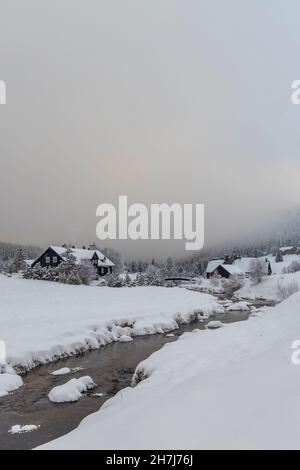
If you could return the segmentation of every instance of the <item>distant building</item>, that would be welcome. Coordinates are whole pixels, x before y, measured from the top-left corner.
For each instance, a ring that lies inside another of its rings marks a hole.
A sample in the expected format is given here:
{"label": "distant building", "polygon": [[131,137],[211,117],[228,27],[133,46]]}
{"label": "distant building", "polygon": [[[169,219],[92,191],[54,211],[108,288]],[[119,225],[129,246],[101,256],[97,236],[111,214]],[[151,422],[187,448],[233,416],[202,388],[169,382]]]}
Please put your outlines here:
{"label": "distant building", "polygon": [[212,276],[218,275],[224,278],[230,278],[231,276],[246,277],[250,275],[252,269],[252,265],[254,261],[259,260],[264,262],[265,270],[265,275],[272,275],[272,268],[270,263],[267,258],[259,258],[247,257],[243,258],[239,257],[229,257],[227,254],[223,259],[213,260],[209,261],[206,271],[206,276],[209,280]]}
{"label": "distant building", "polygon": [[206,276],[208,279],[212,277],[215,274],[218,267],[224,264],[224,259],[219,259],[217,260],[213,260],[209,261],[206,270]]}
{"label": "distant building", "polygon": [[294,255],[298,254],[298,248],[294,246],[288,246],[286,247],[281,247],[279,250],[283,256],[290,255]]}
{"label": "distant building", "polygon": [[218,275],[224,278],[229,278],[233,276],[243,277],[245,274],[240,268],[234,265],[226,264],[219,264],[215,269],[208,277],[211,277],[215,275]]}
{"label": "distant building", "polygon": [[69,248],[65,245],[62,246],[50,246],[33,262],[31,266],[33,267],[39,264],[43,267],[56,267],[63,262],[66,258],[67,252],[69,251],[75,259],[75,262],[78,264],[90,262],[95,268],[99,276],[103,276],[107,274],[111,274],[114,266],[116,265],[111,261],[94,246],[92,246],[87,249],[84,247],[80,249],[75,247]]}

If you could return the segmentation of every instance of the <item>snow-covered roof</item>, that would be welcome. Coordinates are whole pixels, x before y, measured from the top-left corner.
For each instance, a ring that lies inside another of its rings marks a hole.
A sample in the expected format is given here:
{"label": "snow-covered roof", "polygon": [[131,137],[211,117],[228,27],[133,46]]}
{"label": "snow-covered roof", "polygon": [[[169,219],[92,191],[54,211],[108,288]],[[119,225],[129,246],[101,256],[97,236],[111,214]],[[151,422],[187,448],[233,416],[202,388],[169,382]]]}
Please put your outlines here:
{"label": "snow-covered roof", "polygon": [[215,271],[218,267],[224,263],[224,260],[222,259],[218,259],[220,260],[215,260],[209,261],[206,269],[206,273],[210,274]]}
{"label": "snow-covered roof", "polygon": [[265,257],[260,258],[248,257],[244,257],[242,258],[238,258],[233,260],[232,264],[226,264],[223,259],[217,260],[213,260],[209,262],[205,273],[212,274],[220,265],[224,268],[231,274],[238,274],[236,275],[244,274],[248,274],[253,270],[251,265],[255,260],[264,261],[265,265],[266,275],[268,272],[268,264]]}
{"label": "snow-covered roof", "polygon": [[251,271],[251,265],[256,258],[252,257],[245,257],[241,258],[238,258],[234,260],[233,265],[237,266],[238,267],[245,273],[250,273]]}
{"label": "snow-covered roof", "polygon": [[61,256],[66,253],[67,250],[68,249],[62,246],[55,246],[51,245],[50,248],[56,252],[57,254]]}
{"label": "snow-covered roof", "polygon": [[238,266],[234,264],[224,264],[224,260],[222,259],[218,259],[220,260],[215,260],[209,261],[206,271],[206,273],[211,274],[220,266],[222,266],[229,274],[234,275],[240,275],[245,274],[245,271],[243,270]]}
{"label": "snow-covered roof", "polygon": [[293,250],[296,248],[293,246],[290,246],[286,247],[282,247],[281,246],[280,251],[288,251]]}
{"label": "snow-covered roof", "polygon": [[[91,260],[95,254],[96,253],[99,259],[98,264],[100,266],[105,267],[114,266],[114,263],[107,258],[103,253],[98,250],[88,249],[70,248],[71,253],[75,258],[77,263],[88,260]],[[67,252],[67,248],[60,246],[52,246],[52,245],[49,247],[64,259]]]}
{"label": "snow-covered roof", "polygon": [[242,269],[237,266],[233,264],[222,264],[222,268],[223,268],[229,273],[232,275],[242,275],[246,273],[242,270]]}

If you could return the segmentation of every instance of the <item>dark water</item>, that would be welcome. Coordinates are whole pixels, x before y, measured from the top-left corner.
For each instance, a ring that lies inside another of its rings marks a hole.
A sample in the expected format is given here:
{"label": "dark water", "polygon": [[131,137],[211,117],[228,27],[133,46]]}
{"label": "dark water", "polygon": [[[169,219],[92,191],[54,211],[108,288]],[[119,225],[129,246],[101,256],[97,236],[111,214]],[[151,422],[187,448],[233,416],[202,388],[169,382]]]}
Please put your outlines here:
{"label": "dark water", "polygon": [[[23,377],[24,387],[5,398],[0,399],[0,450],[30,449],[59,437],[76,428],[85,417],[99,410],[105,401],[113,396],[123,388],[130,386],[132,377],[136,368],[139,363],[161,348],[165,343],[174,341],[185,332],[193,331],[195,328],[204,329],[206,323],[197,322],[182,326],[172,333],[176,336],[169,337],[165,334],[161,334],[139,337],[128,343],[114,343],[82,355],[59,361],[54,364],[38,367]],[[98,387],[82,398],[78,403],[68,404],[54,404],[49,402],[47,395],[54,386],[64,384],[72,378],[78,378],[84,375],[90,375]],[[215,319],[228,323],[247,320],[249,316],[248,312],[233,312],[216,316]],[[31,433],[15,435],[7,433],[12,426],[17,425],[29,425],[33,424],[41,426],[39,430]],[[84,369],[74,374],[54,377],[50,373],[63,367],[71,368],[80,367]],[[93,397],[93,393],[106,393],[102,398]]]}

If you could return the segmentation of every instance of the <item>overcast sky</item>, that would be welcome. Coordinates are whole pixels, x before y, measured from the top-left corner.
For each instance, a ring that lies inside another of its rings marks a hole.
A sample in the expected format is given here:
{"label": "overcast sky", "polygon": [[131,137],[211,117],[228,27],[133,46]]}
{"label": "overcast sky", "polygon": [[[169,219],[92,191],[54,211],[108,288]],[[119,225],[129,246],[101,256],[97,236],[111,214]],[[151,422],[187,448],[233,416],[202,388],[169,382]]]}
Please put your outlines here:
{"label": "overcast sky", "polygon": [[[296,0],[186,0],[0,0],[0,79],[7,83],[7,105],[0,105],[0,214],[1,218],[0,239],[42,245],[70,241],[79,245],[96,240],[96,207],[103,202],[115,202],[120,194],[127,194],[131,203],[206,203],[206,246],[225,240],[242,238],[286,209],[300,203],[300,107],[290,104],[291,82],[300,78],[300,3]],[[184,243],[113,242],[106,245],[121,249],[124,256],[157,256],[184,252]]]}

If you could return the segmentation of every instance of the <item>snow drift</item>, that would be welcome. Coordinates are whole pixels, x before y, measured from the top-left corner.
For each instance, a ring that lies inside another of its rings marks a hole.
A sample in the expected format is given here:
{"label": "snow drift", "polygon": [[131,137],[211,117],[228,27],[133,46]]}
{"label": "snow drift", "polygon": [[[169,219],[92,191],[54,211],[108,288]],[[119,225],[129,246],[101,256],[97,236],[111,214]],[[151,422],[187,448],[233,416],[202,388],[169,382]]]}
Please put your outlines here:
{"label": "snow drift", "polygon": [[5,374],[0,374],[0,398],[5,396],[23,386],[23,382],[21,378],[21,377],[15,374],[3,373]]}
{"label": "snow drift", "polygon": [[51,390],[48,396],[49,400],[54,403],[67,403],[76,402],[82,397],[83,393],[93,389],[96,386],[91,377],[87,376],[77,379],[73,379],[66,383],[67,384],[61,385],[56,387]]}

